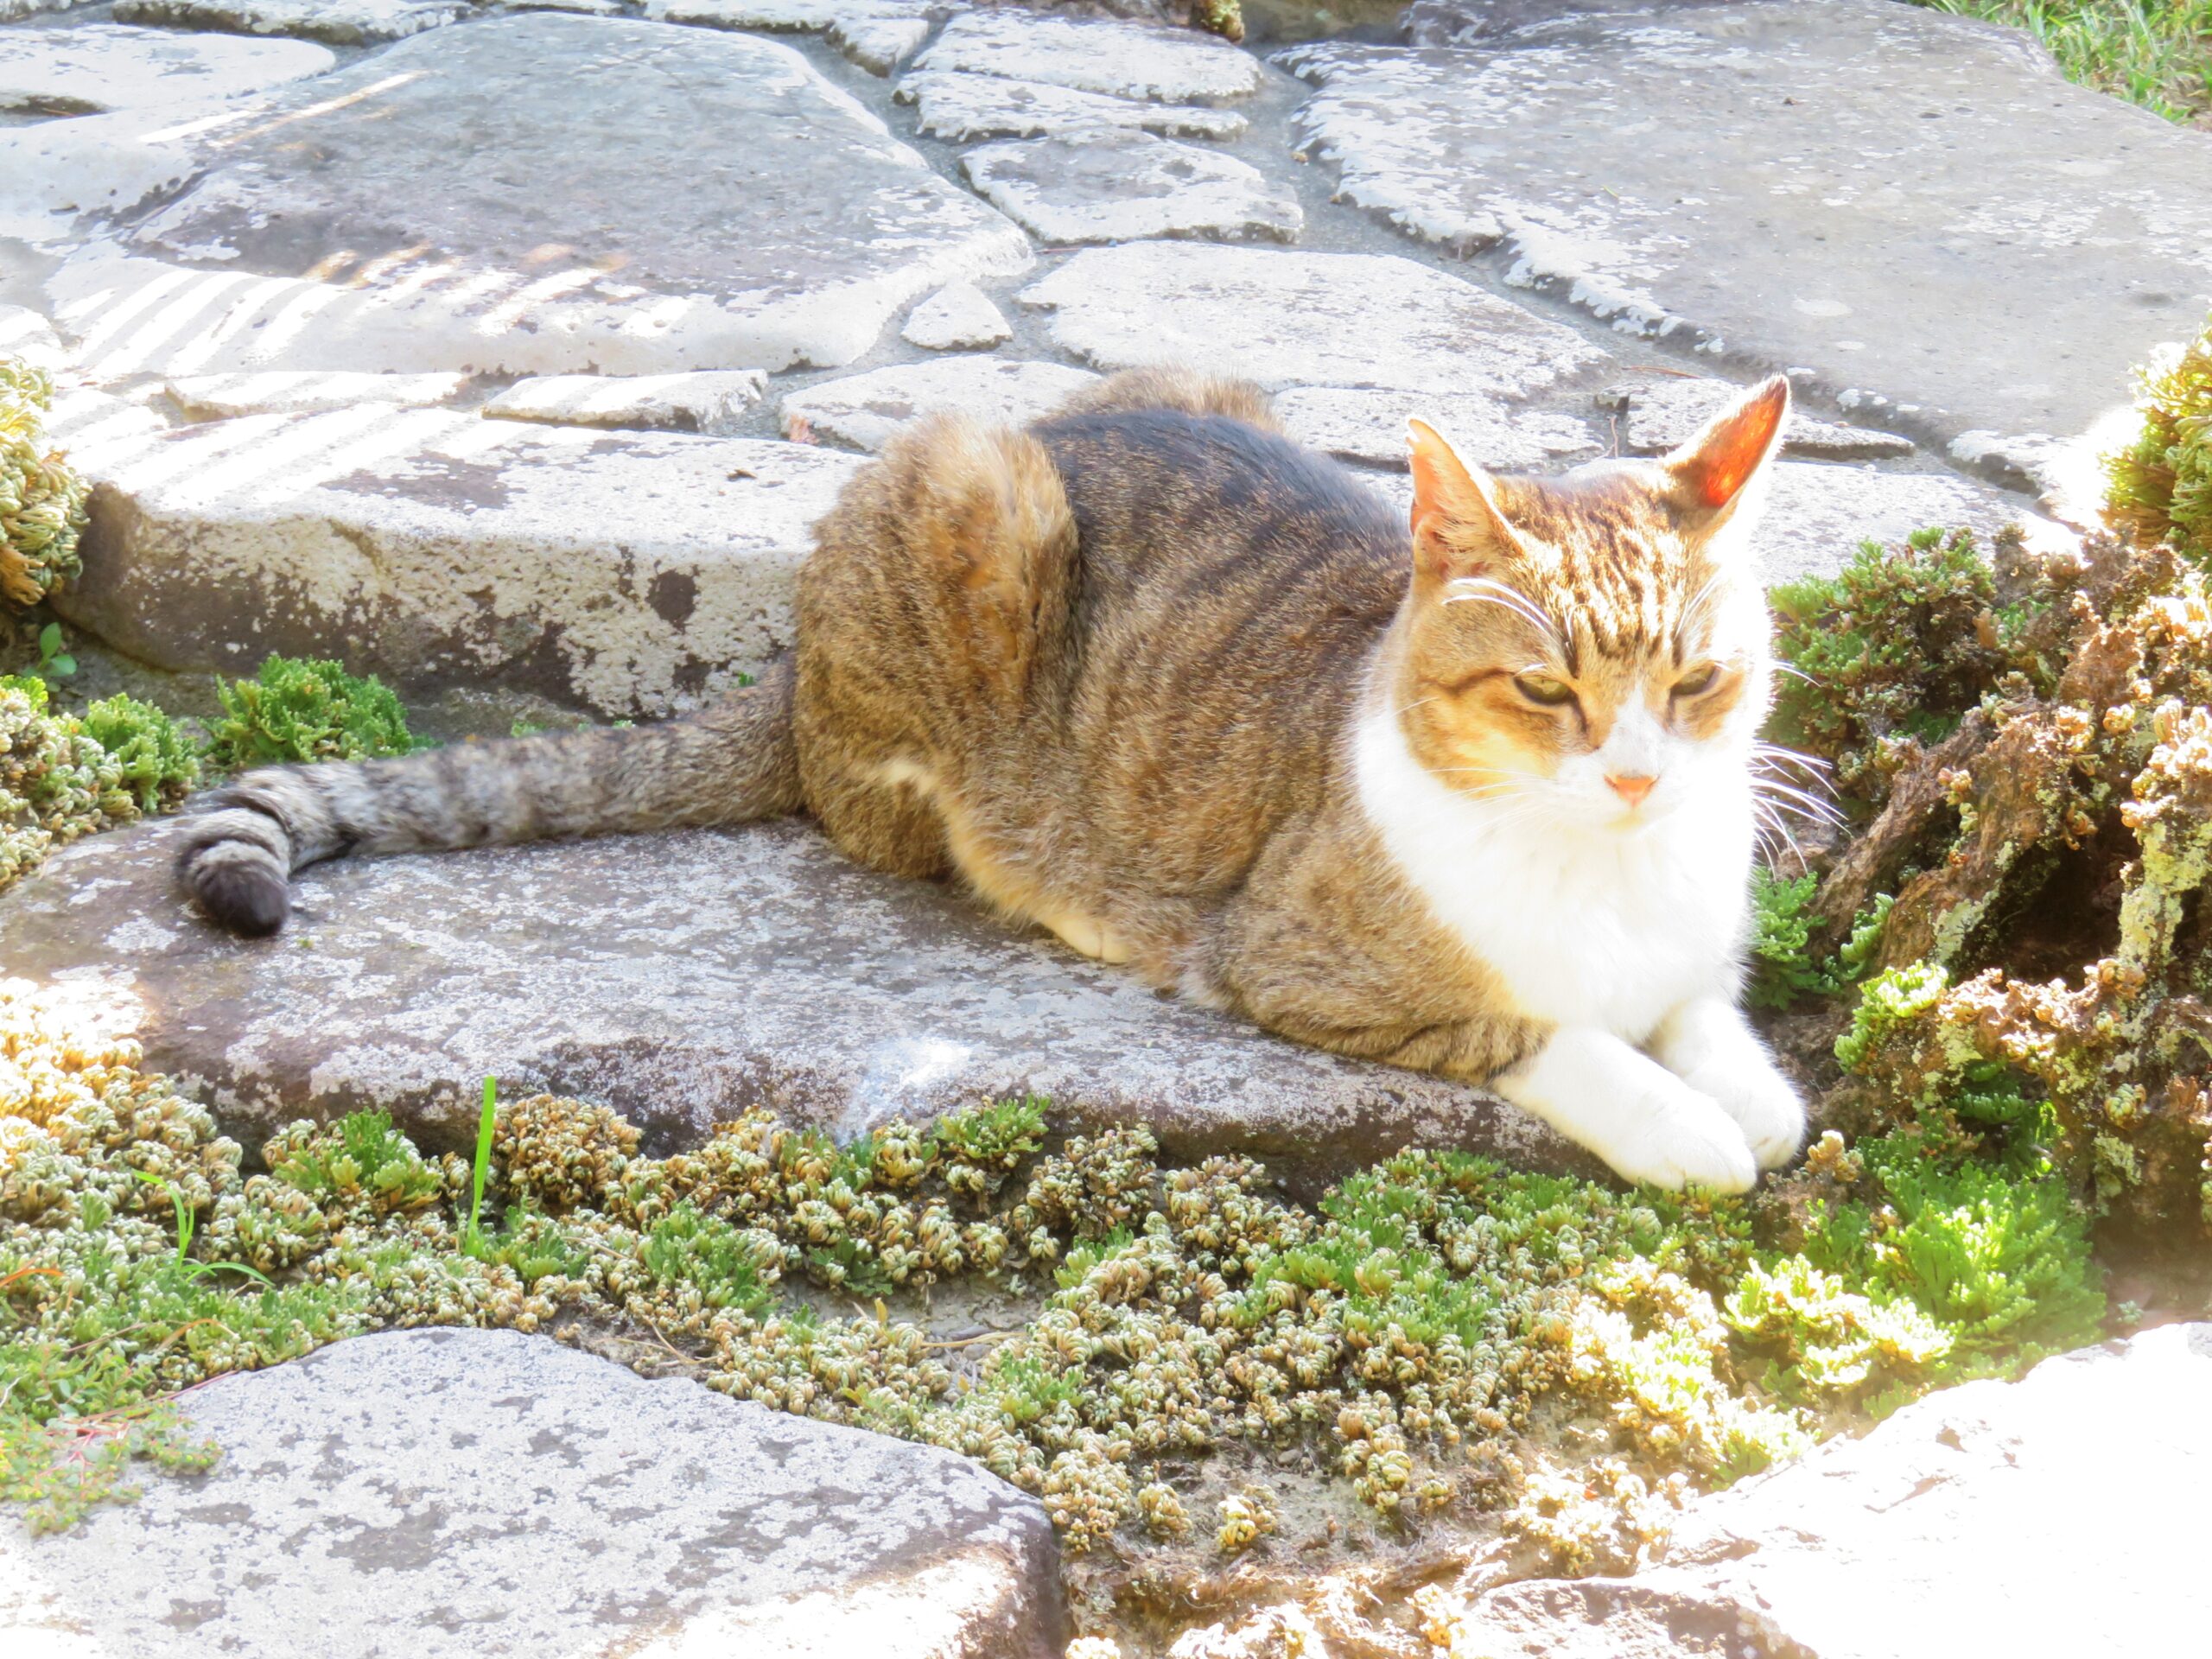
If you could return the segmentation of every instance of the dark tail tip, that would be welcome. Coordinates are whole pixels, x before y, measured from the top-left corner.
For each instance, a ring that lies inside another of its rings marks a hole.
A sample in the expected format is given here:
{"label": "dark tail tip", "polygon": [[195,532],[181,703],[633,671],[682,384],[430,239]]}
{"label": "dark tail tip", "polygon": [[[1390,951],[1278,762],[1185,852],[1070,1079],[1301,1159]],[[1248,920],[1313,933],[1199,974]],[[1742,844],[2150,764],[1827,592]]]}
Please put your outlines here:
{"label": "dark tail tip", "polygon": [[230,931],[246,938],[264,938],[280,931],[289,914],[288,883],[259,862],[222,858],[219,855],[238,843],[226,843],[206,850],[187,874],[188,886],[212,920]]}

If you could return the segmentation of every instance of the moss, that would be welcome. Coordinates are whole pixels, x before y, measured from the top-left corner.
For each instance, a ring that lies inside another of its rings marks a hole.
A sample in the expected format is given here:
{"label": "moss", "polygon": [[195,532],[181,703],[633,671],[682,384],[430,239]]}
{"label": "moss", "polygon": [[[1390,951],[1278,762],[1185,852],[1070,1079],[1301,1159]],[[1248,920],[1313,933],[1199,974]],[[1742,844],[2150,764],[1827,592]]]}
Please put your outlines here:
{"label": "moss", "polygon": [[87,704],[80,719],[83,733],[111,755],[120,769],[122,786],[129,791],[139,813],[149,816],[175,810],[199,783],[200,771],[198,747],[162,709],[121,694]]}
{"label": "moss", "polygon": [[[958,1450],[1040,1497],[1073,1558],[1170,1550],[1260,1559],[1281,1547],[1266,1459],[1313,1459],[1384,1529],[1411,1533],[1438,1515],[1492,1515],[1538,1563],[1568,1571],[1632,1567],[1689,1491],[1732,1481],[1952,1375],[2002,1373],[2024,1356],[2093,1333],[2102,1303],[2084,1231],[2050,1176],[1923,1135],[1876,1138],[1816,1158],[1821,1200],[1800,1240],[1762,1243],[1751,1205],[1527,1173],[1467,1154],[1409,1152],[1343,1181],[1312,1208],[1290,1203],[1249,1159],[1166,1166],[1141,1129],[1072,1137],[1047,1153],[1043,1103],[979,1106],[931,1125],[894,1123],[846,1149],[756,1111],[682,1155],[642,1157],[635,1128],[601,1106],[538,1095],[503,1108],[493,1138],[494,1205],[480,1239],[463,1236],[471,1171],[459,1159],[426,1157],[381,1113],[286,1127],[268,1140],[257,1175],[201,1109],[139,1070],[136,1049],[60,1025],[20,986],[0,991],[0,1479],[57,1523],[123,1486],[129,1458],[203,1459],[161,1410],[168,1391],[364,1330],[438,1322],[535,1330],[633,1327],[729,1395]],[[852,1306],[855,1288],[969,1281],[1014,1297],[1040,1279],[1041,1303],[961,1381],[921,1325]],[[1240,1446],[1243,1472],[1224,1484],[1192,1472]],[[1554,1443],[1562,1421],[1584,1449],[1564,1459]]]}
{"label": "moss", "polygon": [[51,379],[21,359],[0,356],[0,600],[19,609],[33,605],[79,573],[78,543],[86,522],[86,485],[46,442],[42,417],[52,399]]}
{"label": "moss", "polygon": [[217,688],[226,715],[213,729],[211,755],[226,769],[267,764],[365,759],[406,753],[416,747],[397,696],[373,677],[353,677],[336,663],[273,656],[264,661],[254,678],[230,681]]}
{"label": "moss", "polygon": [[1916,749],[1947,737],[2003,663],[1989,643],[1982,620],[1997,602],[1998,585],[1972,532],[1926,528],[1891,548],[1866,541],[1838,575],[1779,585],[1769,595],[1780,624],[1775,650],[1795,671],[1783,678],[1772,727],[1782,741],[1826,758],[1835,766],[1838,786],[1848,795],[1876,805],[1887,798],[1889,778]]}

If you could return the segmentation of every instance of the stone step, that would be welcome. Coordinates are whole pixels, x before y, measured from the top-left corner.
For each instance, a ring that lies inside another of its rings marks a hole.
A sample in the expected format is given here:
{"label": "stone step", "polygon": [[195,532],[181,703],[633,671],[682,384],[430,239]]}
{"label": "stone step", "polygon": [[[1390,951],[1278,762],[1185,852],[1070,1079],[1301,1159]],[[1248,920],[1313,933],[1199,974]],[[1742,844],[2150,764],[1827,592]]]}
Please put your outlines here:
{"label": "stone step", "polygon": [[0,109],[68,116],[151,105],[169,111],[202,100],[226,98],[321,74],[336,67],[336,56],[324,47],[293,41],[265,41],[184,35],[105,23],[87,23],[68,30],[15,30],[0,36]]}
{"label": "stone step", "polygon": [[1467,14],[1466,49],[1320,42],[1276,57],[1318,89],[1300,116],[1299,149],[1337,168],[1338,196],[1419,238],[1466,253],[1496,247],[1512,282],[1542,286],[1627,330],[1667,335],[1751,371],[1789,367],[1814,391],[1946,442],[2006,482],[2047,481],[2052,444],[2082,440],[2133,392],[2131,372],[2162,340],[2190,339],[2202,327],[2212,267],[2212,133],[2180,128],[2062,77],[2044,51],[2022,33],[1888,0],[1753,0],[1731,5],[1507,7],[1504,16],[1526,27],[1491,33],[1482,7],[1435,8]]}
{"label": "stone step", "polygon": [[149,1476],[137,1503],[98,1509],[72,1530],[31,1540],[14,1516],[0,1517],[0,1649],[22,1659],[264,1659],[564,1656],[564,1659],[663,1659],[741,1654],[768,1659],[864,1653],[874,1659],[1056,1659],[1066,1637],[1055,1545],[1043,1505],[956,1454],[737,1402],[685,1379],[646,1380],[613,1363],[512,1332],[428,1329],[361,1336],[275,1368],[219,1377],[184,1396],[183,1410],[223,1454],[204,1476]]}
{"label": "stone step", "polygon": [[[1458,1615],[1431,1610],[1439,1647],[1488,1659],[1675,1659],[1694,1652],[1754,1659],[1951,1659],[1959,1654],[2171,1656],[2204,1651],[2208,1605],[2199,1516],[2212,1470],[2212,1325],[2168,1325],[2122,1342],[2045,1360],[2018,1383],[1986,1380],[1942,1391],[1905,1408],[1860,1440],[1837,1438],[1795,1463],[1694,1503],[1676,1522],[1662,1565],[1624,1579],[1534,1581],[1489,1591]],[[2093,1516],[2129,1517],[2127,1523],[2083,1524]]]}
{"label": "stone step", "polygon": [[340,658],[410,691],[491,683],[621,716],[664,712],[764,664],[791,645],[796,573],[810,544],[810,527],[861,463],[857,456],[798,443],[533,424],[443,410],[368,404],[322,414],[256,416],[168,430],[131,405],[89,397],[63,405],[56,434],[94,486],[83,575],[55,602],[66,620],[160,669],[250,673],[270,652]]}
{"label": "stone step", "polygon": [[842,365],[871,348],[896,312],[949,281],[1021,270],[1033,256],[1019,226],[945,179],[793,48],[767,38],[616,19],[533,14],[495,17],[409,39],[327,76],[186,112],[137,111],[0,130],[0,219],[18,232],[79,243],[45,284],[55,319],[82,338],[79,365],[96,378],[268,369],[628,374]]}
{"label": "stone step", "polygon": [[1424,1074],[1351,1061],[1272,1038],[1240,1020],[1154,994],[1131,974],[1079,958],[1053,940],[1013,932],[946,887],[884,877],[848,863],[803,820],[742,829],[327,864],[303,874],[288,931],[270,941],[241,942],[213,931],[175,893],[170,874],[175,820],[78,843],[0,899],[0,963],[143,1042],[149,1066],[187,1080],[250,1148],[290,1118],[382,1107],[433,1145],[471,1144],[483,1077],[607,1103],[645,1128],[649,1151],[687,1146],[755,1104],[848,1138],[899,1116],[929,1117],[985,1099],[1043,1094],[1059,1128],[1147,1124],[1174,1157],[1244,1151],[1307,1189],[1413,1144],[1490,1151],[1519,1164],[1599,1173],[1584,1154],[1491,1096]]}

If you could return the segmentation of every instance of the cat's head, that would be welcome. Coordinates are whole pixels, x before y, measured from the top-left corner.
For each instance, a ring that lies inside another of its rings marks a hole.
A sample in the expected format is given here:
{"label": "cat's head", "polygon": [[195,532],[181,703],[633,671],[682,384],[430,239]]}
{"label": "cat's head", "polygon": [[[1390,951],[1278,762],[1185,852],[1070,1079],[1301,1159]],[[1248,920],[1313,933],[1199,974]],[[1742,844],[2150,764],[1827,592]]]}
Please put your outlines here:
{"label": "cat's head", "polygon": [[1750,391],[1681,447],[1656,461],[1600,461],[1557,478],[1492,477],[1464,461],[1425,423],[1411,423],[1414,571],[1392,689],[1412,755],[1447,786],[1540,824],[1632,830],[1662,818],[1705,791],[1741,778],[1770,695],[1770,622],[1747,533],[1789,409],[1788,383],[1777,376]]}

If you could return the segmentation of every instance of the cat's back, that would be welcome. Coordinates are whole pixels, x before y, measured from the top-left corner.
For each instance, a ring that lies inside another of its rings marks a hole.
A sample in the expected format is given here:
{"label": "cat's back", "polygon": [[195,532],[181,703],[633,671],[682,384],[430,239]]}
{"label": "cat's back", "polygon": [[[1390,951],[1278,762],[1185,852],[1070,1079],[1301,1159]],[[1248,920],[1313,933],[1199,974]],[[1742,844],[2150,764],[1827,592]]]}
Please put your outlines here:
{"label": "cat's back", "polygon": [[1172,603],[1192,607],[1187,620],[1230,625],[1262,607],[1275,618],[1327,632],[1385,626],[1401,601],[1407,577],[1406,532],[1399,514],[1338,463],[1246,420],[1169,408],[1086,410],[1046,421],[1031,429],[1053,460],[1078,529],[1088,598],[1096,605]]}
{"label": "cat's back", "polygon": [[1166,408],[1081,411],[1032,428],[1058,470],[1077,530],[1071,635],[1080,650],[1067,682],[1062,733],[1066,789],[1108,840],[1143,851],[1161,888],[1202,889],[1237,879],[1266,840],[1289,819],[1326,808],[1346,733],[1364,692],[1368,667],[1410,580],[1408,533],[1389,504],[1335,463],[1243,419]]}

